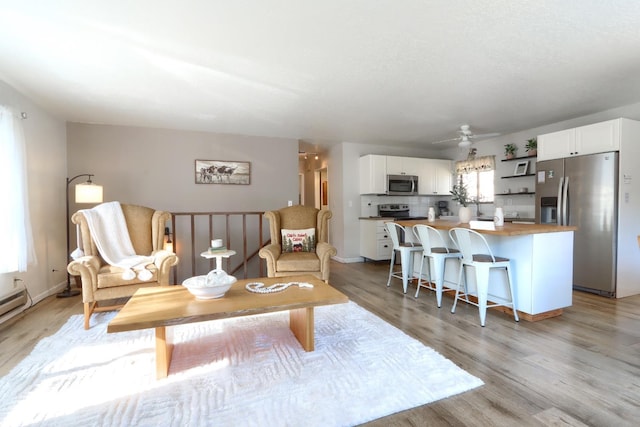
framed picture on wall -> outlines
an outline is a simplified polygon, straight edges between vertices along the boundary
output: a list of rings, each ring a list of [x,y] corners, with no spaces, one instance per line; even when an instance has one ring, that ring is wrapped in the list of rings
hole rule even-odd
[[[514,174],[514,176],[526,175],[528,167],[528,161],[521,161],[523,162],[518,162],[515,167]]]
[[[242,161],[210,160],[195,160],[195,184],[233,184],[246,185],[250,184],[251,170],[251,166],[250,162]]]

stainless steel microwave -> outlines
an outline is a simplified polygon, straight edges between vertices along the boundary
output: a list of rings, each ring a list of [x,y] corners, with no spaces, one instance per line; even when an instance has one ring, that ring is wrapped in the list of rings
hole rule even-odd
[[[418,195],[418,176],[412,175],[387,175],[387,179],[386,192],[387,195],[407,195],[411,196]]]

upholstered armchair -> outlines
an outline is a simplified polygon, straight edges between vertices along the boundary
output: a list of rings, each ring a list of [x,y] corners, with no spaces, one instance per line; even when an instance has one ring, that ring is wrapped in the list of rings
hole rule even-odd
[[[153,262],[144,268],[152,273],[150,280],[143,281],[137,277],[128,280],[123,278],[124,269],[107,264],[99,253],[95,242],[91,234],[87,219],[81,210],[77,212],[70,218],[74,224],[79,225],[79,232],[84,254],[68,264],[67,271],[74,276],[80,276],[82,285],[82,297],[84,305],[84,328],[89,329],[90,317],[93,312],[107,311],[121,308],[123,304],[104,306],[97,306],[100,301],[114,300],[132,296],[135,291],[142,287],[169,285],[169,276],[171,267],[178,264],[178,258],[174,253],[163,250],[165,224],[170,218],[170,213],[162,211],[157,211],[151,208],[133,205],[121,204],[122,211],[133,247],[137,255],[153,256]]]
[[[274,211],[265,212],[265,217],[270,221],[270,229],[271,243],[259,250],[259,257],[266,259],[268,277],[278,277],[311,274],[328,283],[330,268],[330,258],[338,253],[336,249],[328,243],[328,221],[332,215],[331,211],[297,205]],[[284,237],[282,230],[285,230]]]

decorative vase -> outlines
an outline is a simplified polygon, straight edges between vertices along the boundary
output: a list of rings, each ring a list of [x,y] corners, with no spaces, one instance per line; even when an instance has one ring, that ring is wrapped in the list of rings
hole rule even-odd
[[[528,156],[536,156],[537,154],[537,149],[532,149],[534,150],[529,150],[528,152]]]
[[[470,222],[471,216],[471,210],[469,207],[461,206],[458,213],[460,222],[461,223],[465,224]]]
[[[428,211],[428,221],[431,222],[435,221],[435,211],[433,207],[430,207]]]
[[[498,206],[495,210],[494,217],[494,224],[497,226],[504,226],[504,217],[503,208]]]
[[[506,159],[509,160],[514,158],[514,154],[510,153],[508,154],[506,154]]]

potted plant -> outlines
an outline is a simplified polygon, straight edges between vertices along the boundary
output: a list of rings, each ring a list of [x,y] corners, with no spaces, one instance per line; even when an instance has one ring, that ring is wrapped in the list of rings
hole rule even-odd
[[[461,206],[458,213],[459,217],[461,223],[469,223],[471,216],[471,209],[467,206],[471,202],[466,185],[461,182],[458,184],[453,186],[453,188],[450,192],[452,196],[452,200],[458,202]]]
[[[517,146],[516,146],[513,144],[509,143],[509,144],[504,145],[505,149],[505,153],[506,159],[511,159],[515,157],[515,154],[517,150]]]
[[[533,156],[537,155],[537,139],[535,136],[534,138],[528,139],[527,142],[526,146],[526,150],[529,156]]]

